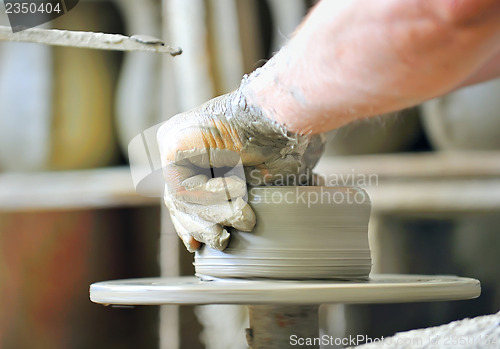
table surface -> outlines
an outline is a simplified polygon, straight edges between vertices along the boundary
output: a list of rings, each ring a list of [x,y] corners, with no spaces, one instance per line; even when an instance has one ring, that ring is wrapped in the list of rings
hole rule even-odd
[[[106,281],[95,283],[90,286],[90,298],[94,303],[123,305],[202,304],[316,304],[337,303],[358,304],[420,302],[471,299],[480,296],[480,281],[474,279],[452,276],[400,275],[381,274],[371,275],[368,281],[295,281],[228,279],[212,281],[201,281],[193,276],[170,278],[150,278]]]

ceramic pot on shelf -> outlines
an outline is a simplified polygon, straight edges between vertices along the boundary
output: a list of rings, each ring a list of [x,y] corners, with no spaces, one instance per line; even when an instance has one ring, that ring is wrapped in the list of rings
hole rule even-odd
[[[325,156],[352,155],[399,152],[409,150],[416,142],[422,133],[419,118],[419,113],[417,108],[412,108],[359,121],[351,123],[329,133],[327,137],[327,143],[325,149]]]
[[[430,141],[434,147],[440,150],[500,150],[500,78],[492,81],[465,88],[425,103],[422,108],[422,118],[423,124]]]

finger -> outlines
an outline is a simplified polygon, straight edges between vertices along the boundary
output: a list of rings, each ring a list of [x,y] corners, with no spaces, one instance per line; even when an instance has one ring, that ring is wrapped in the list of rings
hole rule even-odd
[[[206,221],[214,223],[218,223],[225,226],[230,226],[242,231],[250,231],[255,227],[256,219],[253,209],[240,197],[234,200],[211,205],[202,205],[183,202],[176,202],[176,206],[179,211],[197,216]]]
[[[182,182],[181,181],[182,188],[175,193],[176,197],[181,200],[192,203],[203,204],[208,205],[222,202],[226,202],[234,198],[241,197],[246,195],[246,182],[243,180],[235,176],[225,177],[220,177],[209,179],[204,175],[196,175]]]
[[[240,209],[233,209],[233,215],[219,223],[225,226],[231,226],[236,229],[242,231],[248,232],[252,231],[256,223],[256,217],[254,212],[250,205],[246,203],[240,198],[238,198],[237,201],[241,201],[241,203],[245,205]]]
[[[243,146],[237,131],[231,123],[227,122],[227,118],[218,118],[214,115],[221,114],[222,110],[218,112],[214,110],[208,110],[205,105],[198,108],[198,112],[194,111],[176,115],[161,126],[158,130],[157,136],[160,152],[162,157],[162,161],[181,163],[184,159],[193,164],[198,163],[199,166],[210,167],[207,149],[218,150],[223,150],[239,154]],[[230,165],[224,164],[213,163],[210,165],[218,167]],[[206,103],[217,104],[217,98]],[[213,161],[227,161],[227,158],[218,160]]]
[[[204,148],[184,150],[179,150],[176,154],[173,162],[179,165],[187,166],[188,165],[194,165],[203,168],[216,168],[227,167],[232,168],[242,164],[241,152],[222,148],[222,144],[213,148]]]
[[[205,220],[197,216],[185,213],[177,210],[174,214],[180,226],[184,229],[183,232],[187,232],[196,240],[218,250],[223,250],[228,244],[230,235],[220,224],[216,224]]]
[[[201,243],[195,239],[179,220],[177,217],[178,211],[175,207],[174,200],[169,195],[165,195],[164,200],[165,204],[168,209],[170,213],[171,220],[173,224],[178,236],[180,237],[184,244],[186,248],[189,252],[195,252],[201,247]]]
[[[203,204],[207,204],[230,200],[230,199],[246,195],[246,183],[244,179],[240,178],[232,172],[226,173],[231,175],[222,177],[210,178],[212,174],[209,170],[205,169],[205,173],[199,173],[201,168],[192,168],[185,166],[171,164],[163,168],[164,175],[166,182],[166,188],[169,194],[187,202]]]
[[[169,193],[174,194],[179,191],[184,189],[181,183],[187,179],[194,176],[198,174],[194,169],[187,166],[182,166],[171,163],[164,166],[162,170],[163,170],[163,174],[165,179],[166,189]]]
[[[186,248],[189,252],[193,252],[197,251],[201,247],[201,243],[198,241],[194,239],[194,238],[184,226],[182,225],[174,214],[171,214],[171,220],[173,224],[178,236],[180,237],[184,244]]]

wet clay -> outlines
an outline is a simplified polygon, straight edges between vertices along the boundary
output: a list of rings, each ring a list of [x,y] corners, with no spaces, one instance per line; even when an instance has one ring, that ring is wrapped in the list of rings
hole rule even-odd
[[[258,187],[249,190],[249,202],[256,215],[257,223],[252,232],[245,232],[230,228],[231,238],[225,251],[218,251],[205,246],[196,253],[194,263],[197,276],[203,279],[220,278],[261,278],[284,279],[367,279],[371,269],[371,260],[368,242],[368,224],[371,206],[370,199],[363,189],[352,187]]]

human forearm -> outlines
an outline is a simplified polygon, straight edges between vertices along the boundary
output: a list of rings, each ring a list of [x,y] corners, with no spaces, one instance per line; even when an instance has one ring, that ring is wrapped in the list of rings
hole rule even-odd
[[[413,0],[409,1],[389,0],[368,1],[364,0],[342,1],[324,0],[316,6],[287,45],[254,76],[250,78],[244,89],[250,103],[258,105],[268,117],[286,125],[290,131],[320,133],[339,127],[354,120],[405,108],[450,91],[462,83],[488,60],[500,46],[499,24],[500,3],[491,0],[435,1]]]
[[[459,88],[479,83],[492,79],[500,77],[500,50],[495,54],[484,64],[476,71],[462,83],[458,86]]]

